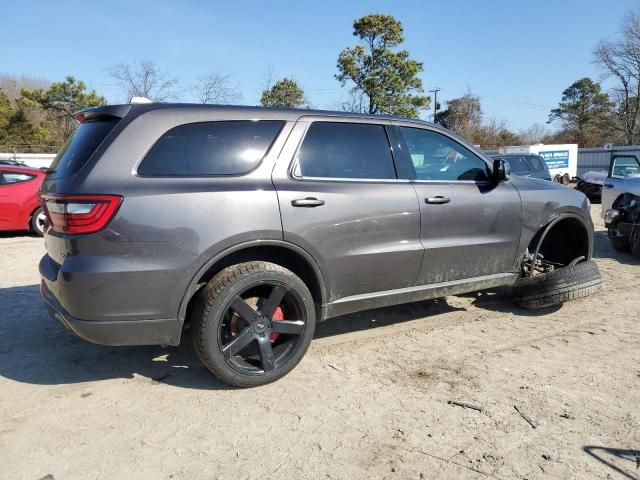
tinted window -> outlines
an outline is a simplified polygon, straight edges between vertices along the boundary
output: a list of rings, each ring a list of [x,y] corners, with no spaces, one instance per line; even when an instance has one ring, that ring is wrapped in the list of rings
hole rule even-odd
[[[510,165],[513,174],[530,174],[530,168],[525,158],[520,156],[509,156],[505,157],[498,157],[507,161]]]
[[[184,175],[234,175],[246,173],[256,167],[265,155],[283,125],[284,121],[248,121],[229,121],[194,123],[182,125],[171,129],[160,138],[149,152],[138,169],[138,173],[142,175],[179,176]]]
[[[640,166],[637,161],[635,157],[628,156],[624,157],[620,156],[621,157],[615,157],[613,161],[612,172],[611,176],[619,178],[623,178],[630,175],[635,175],[640,174]]]
[[[110,120],[90,121],[80,124],[69,139],[62,148],[54,160],[50,168],[55,171],[52,175],[56,177],[67,177],[75,174],[84,166],[91,156],[106,137],[117,124],[118,119]]]
[[[392,179],[396,178],[390,147],[384,127],[380,125],[347,123],[314,122],[309,128],[298,154],[299,172],[303,177],[346,178],[363,179]]]
[[[4,185],[7,184],[12,184],[24,182],[35,178],[35,175],[21,173],[9,172],[0,172],[0,184]]]
[[[529,163],[532,169],[537,172],[541,172],[545,171],[545,165],[543,159],[539,156],[533,155],[527,157]]]
[[[488,171],[486,163],[468,149],[446,136],[433,131],[406,127],[399,127],[409,151],[417,180],[484,180],[488,179]]]

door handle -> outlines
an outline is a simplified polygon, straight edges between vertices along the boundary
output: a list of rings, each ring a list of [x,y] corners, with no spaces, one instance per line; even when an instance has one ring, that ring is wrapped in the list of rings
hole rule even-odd
[[[450,202],[450,198],[441,196],[436,196],[434,197],[428,197],[425,199],[425,203],[430,204],[445,204]]]
[[[291,205],[294,207],[298,207],[311,208],[321,206],[325,204],[324,200],[321,200],[314,197],[309,197],[302,199],[296,199],[291,201]]]
[[[603,187],[609,189],[614,187],[614,185],[612,184],[606,183],[608,184],[603,184]]]

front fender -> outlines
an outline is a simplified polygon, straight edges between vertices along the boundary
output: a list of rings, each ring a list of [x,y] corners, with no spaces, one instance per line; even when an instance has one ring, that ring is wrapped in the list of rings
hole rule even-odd
[[[514,185],[518,190],[521,196],[523,217],[522,224],[522,233],[518,250],[519,254],[518,258],[519,266],[528,247],[536,235],[541,235],[544,228],[552,222],[565,218],[574,218],[583,225],[588,236],[589,248],[589,258],[593,249],[593,225],[590,212],[590,202],[583,193],[568,187],[541,180],[518,178],[514,177]]]

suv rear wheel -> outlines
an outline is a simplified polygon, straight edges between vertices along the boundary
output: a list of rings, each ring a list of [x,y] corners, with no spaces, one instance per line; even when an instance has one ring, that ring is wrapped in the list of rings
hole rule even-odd
[[[270,383],[284,376],[296,366],[307,351],[315,330],[315,307],[310,291],[301,279],[290,271],[278,265],[266,262],[248,262],[231,266],[218,273],[202,290],[194,314],[193,340],[197,354],[206,367],[224,382],[237,387],[251,387]]]

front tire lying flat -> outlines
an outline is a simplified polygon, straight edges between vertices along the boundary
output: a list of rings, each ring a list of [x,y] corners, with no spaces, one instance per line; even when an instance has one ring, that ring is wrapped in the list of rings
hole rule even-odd
[[[205,366],[221,380],[236,387],[250,387],[262,385],[275,381],[290,372],[299,362],[307,351],[315,330],[315,307],[310,291],[301,279],[290,271],[276,264],[265,262],[247,262],[228,267],[217,274],[201,291],[193,318],[193,339],[196,353]]]
[[[534,309],[557,305],[594,294],[602,290],[604,285],[597,264],[592,260],[588,260],[576,264],[576,265],[564,267],[550,272],[519,279],[514,286],[514,302],[525,309]]]

